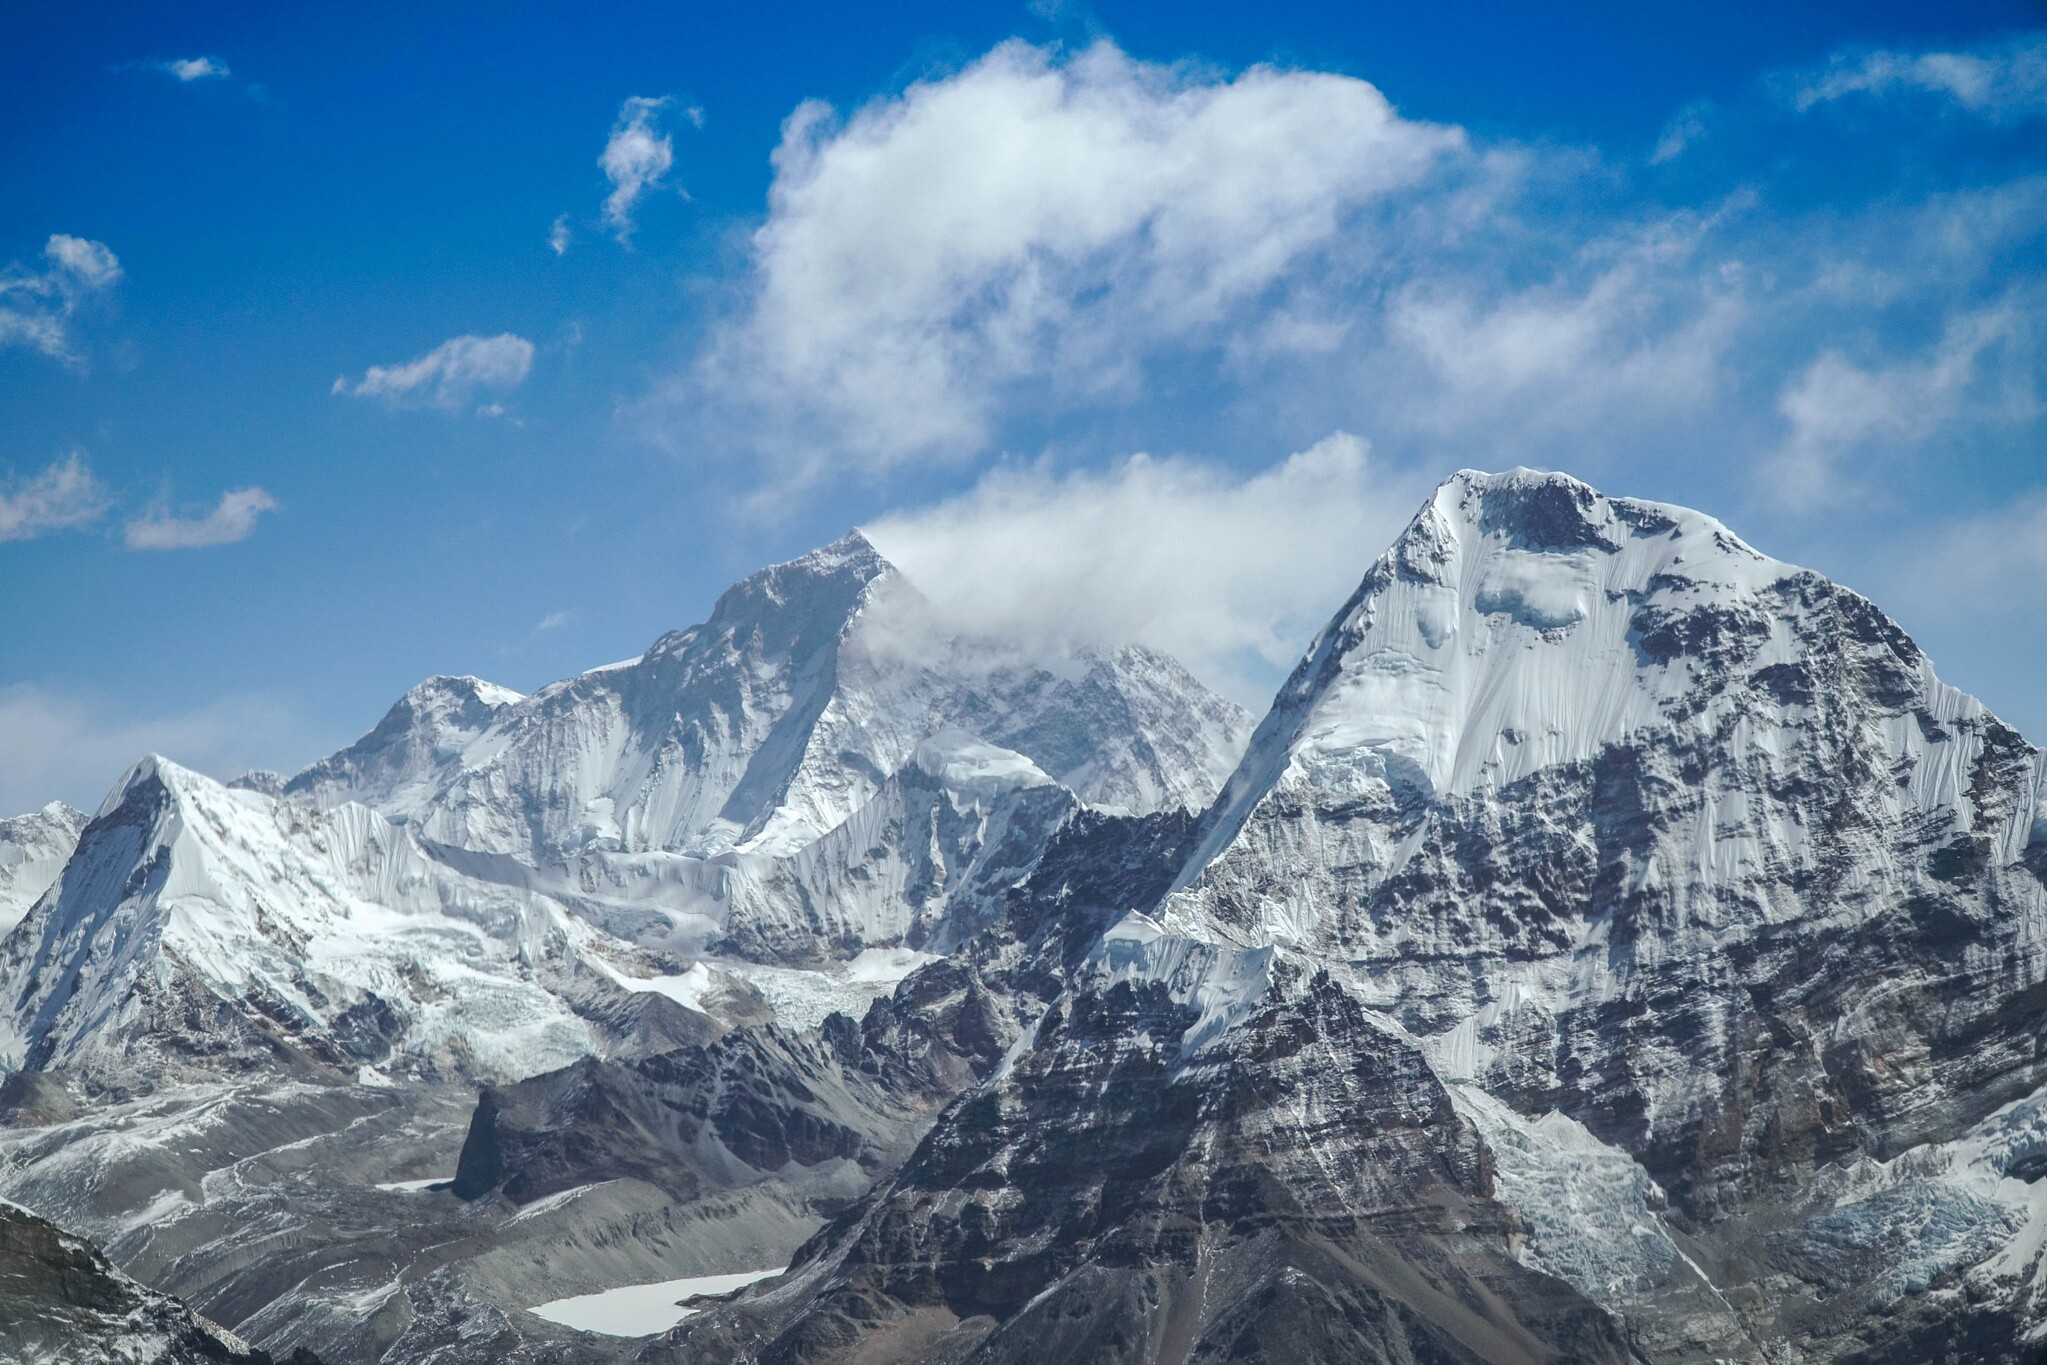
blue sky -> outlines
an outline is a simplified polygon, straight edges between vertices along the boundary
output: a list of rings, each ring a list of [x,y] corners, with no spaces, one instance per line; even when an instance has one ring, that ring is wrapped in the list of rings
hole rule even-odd
[[[1161,643],[1253,705],[1442,473],[1523,463],[1571,470],[1609,490],[1701,506],[1771,553],[1818,567],[1876,598],[1929,648],[1947,678],[2047,739],[2047,472],[2040,347],[2047,286],[2047,15],[2036,5],[1333,6],[1252,6],[548,6],[48,7],[15,15],[0,67],[0,808],[95,800],[128,761],[151,747],[217,772],[299,765],[364,730],[402,689],[432,672],[472,672],[521,689],[638,651],[664,630],[697,620],[729,580],[861,524],[949,607],[1008,630]]]

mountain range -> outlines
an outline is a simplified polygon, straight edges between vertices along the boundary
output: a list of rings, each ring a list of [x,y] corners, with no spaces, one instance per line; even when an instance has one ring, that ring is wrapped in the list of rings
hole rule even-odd
[[[91,818],[57,804],[0,825],[0,1165],[15,1323],[96,1323],[68,1285],[133,1308],[134,1330],[81,1325],[73,1359],[227,1359],[222,1349],[343,1362],[582,1361],[2022,1361],[2047,1357],[2047,757],[1935,671],[1877,606],[1819,575],[1769,558],[1702,513],[1603,494],[1562,474],[1455,474],[1375,560],[1257,721],[1154,649],[1030,645],[945,619],[858,534],[735,584],[703,624],[527,697],[474,678],[430,678],[357,742],[297,774],[219,782],[154,756],[135,765]],[[780,1270],[625,1336],[582,1330],[552,1305],[630,1285]],[[0,1359],[38,1359],[50,1336],[0,1322]]]

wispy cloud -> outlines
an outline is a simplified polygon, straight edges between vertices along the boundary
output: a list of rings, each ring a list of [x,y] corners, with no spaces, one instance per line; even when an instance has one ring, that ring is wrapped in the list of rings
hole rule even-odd
[[[536,623],[533,629],[536,634],[552,631],[566,626],[572,620],[571,613],[564,611],[555,611],[546,615]]]
[[[1701,100],[1687,105],[1667,122],[1649,159],[1651,165],[1661,165],[1675,160],[1708,132],[1712,106],[1710,102]]]
[[[1892,591],[1926,612],[1975,620],[2014,613],[2032,621],[2047,621],[2047,489],[2039,489],[2002,507],[1959,518],[1933,527],[1930,534],[1917,539],[1897,561]]]
[[[1785,79],[1793,107],[1801,111],[1852,97],[1880,98],[1901,95],[1934,96],[1964,110],[1994,120],[2014,120],[2047,115],[2047,38],[2032,34],[2001,45],[1966,51],[1867,51],[1839,54],[1820,69],[1798,73]]]
[[[625,100],[598,162],[613,187],[603,204],[603,216],[621,243],[628,243],[636,227],[634,213],[644,193],[661,185],[674,166],[673,138],[658,126],[661,115],[674,104],[669,97],[632,97]],[[701,127],[702,110],[692,107],[682,110],[683,118]],[[557,219],[556,230],[566,232],[563,220]],[[556,252],[566,249],[565,235]]]
[[[0,542],[32,539],[53,531],[82,527],[101,519],[112,503],[103,485],[90,471],[81,453],[72,452],[35,475],[0,480]]]
[[[180,516],[160,507],[130,521],[124,527],[124,542],[132,550],[166,550],[210,547],[238,542],[251,534],[260,515],[278,509],[275,498],[258,486],[224,492],[216,506],[202,516]]]
[[[123,275],[117,256],[101,242],[64,234],[51,234],[43,249],[44,266],[38,269],[15,262],[0,270],[0,346],[21,345],[34,350],[82,371],[85,363],[72,344],[71,329],[72,318],[81,308],[113,288]]]
[[[565,254],[572,240],[568,214],[564,213],[558,216],[551,224],[547,239],[549,247],[558,257]]]
[[[380,399],[394,407],[430,407],[452,412],[467,408],[481,390],[508,390],[522,384],[530,373],[535,352],[534,343],[512,333],[486,337],[471,334],[452,338],[412,361],[386,366],[372,366],[359,378],[338,377],[331,388],[334,394]]]
[[[2000,306],[1951,318],[1939,343],[1926,355],[1875,366],[1858,365],[1835,349],[1813,360],[1784,387],[1777,404],[1789,432],[1776,460],[1762,468],[1761,475],[1771,496],[1788,510],[1812,509],[1839,503],[1857,491],[1861,470],[1843,469],[1851,458],[1926,439],[1956,417],[1989,349],[2011,338],[2016,324],[2012,309]],[[2030,396],[2005,392],[1993,403],[2012,417],[2032,416]]]

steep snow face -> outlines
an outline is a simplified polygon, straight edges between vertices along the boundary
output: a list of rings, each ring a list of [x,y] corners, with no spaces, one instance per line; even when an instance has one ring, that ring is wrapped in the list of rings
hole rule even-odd
[[[1431,947],[1414,921],[1378,923],[1355,912],[1355,899],[1443,855],[1431,842],[1446,812],[1504,811],[1546,781],[1624,782],[1658,808],[1655,837],[1620,850],[1596,821],[1570,830],[1567,809],[1529,810],[1566,838],[1584,838],[1586,860],[1614,859],[1612,894],[1654,893],[1682,916],[1721,926],[1801,917],[1813,909],[1806,880],[1828,865],[1829,844],[1844,837],[1859,857],[1844,863],[1827,899],[1862,901],[1904,876],[1884,835],[1907,824],[1937,840],[1982,840],[1981,856],[2001,865],[2018,859],[2032,835],[2034,796],[2020,775],[2037,756],[1974,700],[1938,681],[1923,654],[1871,604],[1821,578],[1758,554],[1712,519],[1680,508],[1606,497],[1568,477],[1519,470],[1497,476],[1464,472],[1447,481],[1325,630],[1283,689],[1212,814],[1207,835],[1183,872],[1171,919],[1242,935],[1379,956]],[[1290,862],[1320,871],[1284,895],[1225,896],[1239,869]],[[1882,771],[1896,779],[1847,789],[1868,818],[1827,829],[1826,804],[1851,778]],[[1341,848],[1304,843],[1314,811],[1346,808]]]
[[[432,780],[442,766],[458,759],[464,747],[486,731],[503,710],[524,699],[516,692],[470,676],[434,676],[404,695],[367,735],[349,747],[309,767],[282,785],[285,794],[310,796],[324,808],[352,799],[391,813],[412,813],[433,797]],[[272,774],[250,774],[234,784],[265,792]]]
[[[1022,660],[997,643],[952,637],[910,585],[856,533],[822,550],[751,576],[726,592],[705,624],[663,637],[641,659],[593,671],[517,700],[468,680],[435,679],[407,696],[363,742],[293,778],[288,791],[323,808],[358,799],[444,843],[550,863],[582,852],[792,853],[852,816],[932,734],[953,727],[1023,754],[1092,803],[1136,810],[1205,804],[1240,751],[1249,720],[1165,657],[1143,649],[1079,653],[1058,673]]]
[[[278,1045],[351,1074],[360,1066],[523,1077],[604,1048],[584,1014],[630,995],[650,969],[640,952],[608,938],[553,900],[529,890],[468,877],[430,857],[409,833],[359,804],[321,812],[215,782],[153,757],[132,769],[87,828],[58,882],[0,948],[0,994],[9,1004],[0,1056],[9,1067],[65,1067],[123,1087],[273,1056]]]
[[[1007,892],[1030,871],[1060,827],[1080,805],[1074,795],[1023,755],[951,729],[919,743],[911,759],[845,821],[796,853],[773,858],[754,853],[722,860],[716,898],[724,904],[725,945],[750,957],[797,962],[837,958],[872,948],[904,947],[944,954],[993,921]]]
[[[52,802],[40,810],[0,821],[0,938],[4,938],[59,875],[88,819],[83,813],[61,802]]]
[[[1973,700],[1939,681],[1922,652],[1874,606],[1822,577],[1760,556],[1712,519],[1674,507],[1605,497],[1569,477],[1520,471],[1450,478],[1370,572],[1285,685],[1155,917],[1167,933],[1341,963],[1368,999],[1413,1031],[1445,1078],[1564,1113],[1642,1162],[1692,1217],[1712,1219],[1762,1161],[1921,1141],[2047,1081],[2017,1005],[2047,979],[2047,839],[2041,838],[2041,754]]]

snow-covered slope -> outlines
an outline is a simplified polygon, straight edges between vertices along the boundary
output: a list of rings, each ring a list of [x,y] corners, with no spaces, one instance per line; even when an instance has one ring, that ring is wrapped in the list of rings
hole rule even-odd
[[[63,874],[0,948],[0,1036],[7,1065],[66,1069],[127,1090],[178,1075],[276,1066],[286,1056],[351,1073],[359,1067],[517,1077],[550,1069],[607,1047],[600,1019],[658,983],[660,966],[540,893],[467,876],[431,857],[406,830],[355,803],[324,812],[220,784],[153,756],[126,775],[85,830]],[[687,992],[666,991],[676,1002],[709,1010],[720,991],[743,1003],[749,990],[699,969]]]
[[[664,636],[640,659],[591,671],[522,699],[471,679],[431,679],[400,702],[364,741],[292,778],[287,792],[323,808],[358,799],[444,843],[546,863],[587,851],[718,853],[735,847],[789,854],[845,821],[935,732],[956,728],[1025,755],[1088,802],[1134,810],[1204,805],[1241,751],[1249,719],[1164,656],[1139,648],[1075,653],[1056,673],[995,642],[958,637],[943,627],[910,584],[854,532],[831,546],[749,577],[726,592],[705,624]]]
[[[61,802],[52,802],[36,812],[0,821],[0,939],[4,937],[59,875],[88,819],[83,813]]]
[[[1030,925],[1106,925],[1064,973],[1043,957],[1014,968],[1017,983],[1057,973],[1064,990],[991,1078],[958,1101],[903,1170],[811,1244],[788,1279],[679,1329],[661,1358],[710,1362],[742,1341],[770,1340],[773,1359],[826,1361],[850,1340],[901,1358],[987,1361],[1185,1358],[1406,1360],[1424,1354],[1414,1320],[1384,1299],[1447,1283],[1419,1216],[1387,1205],[1448,1168],[1468,1123],[1485,1168],[1458,1190],[1459,1267],[1512,1296],[1500,1259],[1552,1275],[1620,1320],[1631,1357],[1658,1361],[2032,1359],[2047,1320],[2038,1115],[2047,1091],[2047,840],[2040,752],[1936,674],[1919,649],[1872,604],[1820,576],[1762,556],[1708,516],[1604,495],[1566,476],[1519,470],[1447,480],[1306,653],[1214,807],[1185,835],[1164,823],[1063,837],[1040,868],[1095,863],[1064,887],[1041,871],[1010,910],[1008,954]],[[1559,1303],[1478,1324],[1465,1309],[1516,1301],[1452,1290],[1416,1316],[1484,1359],[1596,1357],[1602,1340]],[[1442,1085],[1441,1114],[1410,1128],[1388,1116]],[[1289,1220],[1304,1211],[1332,1260],[1287,1246]],[[1347,1276],[1392,1256],[1401,1268],[1368,1292]],[[1575,1342],[1528,1344],[1569,1321]]]
[[[922,742],[906,764],[840,826],[794,854],[775,859],[743,854],[720,860],[725,945],[750,957],[792,961],[847,956],[864,948],[897,946],[947,953],[994,919],[1005,894],[1030,871],[1058,829],[1078,806],[1077,798],[1022,755],[950,729]]]
[[[1561,474],[1460,474],[1445,483],[1316,641],[1264,720],[1155,917],[1170,934],[1327,963],[1420,1039],[1440,1075],[1536,1117],[1557,1108],[1604,1160],[1636,1168],[1710,1252],[1741,1264],[1801,1239],[1833,1236],[1795,1192],[1833,1161],[1876,1159],[1947,1137],[2047,1082],[2033,1027],[2047,976],[2047,826],[2041,822],[2042,755],[1972,699],[1940,681],[1922,652],[1871,603],[1819,576],[1761,556],[1708,516],[1603,495]],[[1717,1290],[1673,1253],[1656,1283],[1580,1284],[1607,1304],[1648,1318],[1659,1294],[1698,1340],[1741,1334]],[[1589,1206],[1547,1223],[1614,1240],[1636,1237]],[[1806,1326],[1780,1304],[1747,1317],[1757,1342]],[[1495,1125],[1520,1162],[1547,1151],[1583,1164],[1573,1144],[1520,1138]],[[1962,1238],[1928,1275],[1962,1273],[1983,1248]],[[1551,1242],[1550,1265],[1597,1265],[1604,1254]],[[1513,1167],[1522,1190],[1596,1187]]]

